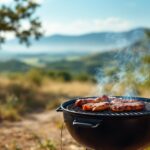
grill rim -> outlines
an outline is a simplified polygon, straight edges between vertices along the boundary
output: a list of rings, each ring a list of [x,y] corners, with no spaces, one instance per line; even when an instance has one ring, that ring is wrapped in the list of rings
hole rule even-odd
[[[92,112],[84,111],[84,112],[72,110],[67,108],[67,106],[72,105],[76,100],[80,98],[82,99],[93,98],[97,98],[97,96],[93,96],[91,97],[80,97],[69,100],[65,102],[60,106],[63,111],[66,111],[74,115],[84,116],[95,117],[135,117],[146,116],[150,116],[150,109],[148,112],[148,110],[127,112],[108,112],[110,111],[106,112]],[[134,99],[145,102],[149,102],[150,104],[150,98],[139,97],[125,96],[108,96],[111,98],[117,98],[130,99]]]

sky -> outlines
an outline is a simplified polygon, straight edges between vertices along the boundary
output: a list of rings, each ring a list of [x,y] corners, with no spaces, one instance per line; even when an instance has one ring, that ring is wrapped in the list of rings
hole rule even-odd
[[[40,6],[37,10],[35,15],[39,17],[42,23],[42,28],[44,35],[48,36],[56,34],[71,35],[80,35],[93,32],[102,32],[111,31],[115,32],[126,31],[136,28],[143,27],[150,27],[150,16],[149,18],[150,10],[150,0],[30,0],[38,2]],[[0,0],[0,5],[3,4],[11,5],[13,2],[13,0]],[[24,48],[17,45],[13,50],[10,46],[10,51],[17,51]],[[11,34],[5,34],[9,40],[15,37]],[[4,49],[9,49],[5,46]],[[24,52],[25,51],[29,48],[25,48]],[[33,49],[33,47],[30,48]]]
[[[112,31],[123,31],[128,30],[139,27],[150,27],[150,21],[149,17],[150,11],[150,0],[33,0],[41,4],[36,13],[37,17],[38,15],[42,21],[44,33],[47,35],[59,34],[78,35],[91,32]],[[0,4],[4,3],[8,4],[12,2],[12,0],[0,0]]]
[[[37,13],[41,18],[46,34],[60,34],[58,33],[65,34],[82,34],[90,32],[111,31],[121,31],[128,30],[133,28],[142,27],[150,27],[150,21],[149,17],[150,11],[149,5],[150,7],[150,0],[41,0],[41,9],[40,7]]]

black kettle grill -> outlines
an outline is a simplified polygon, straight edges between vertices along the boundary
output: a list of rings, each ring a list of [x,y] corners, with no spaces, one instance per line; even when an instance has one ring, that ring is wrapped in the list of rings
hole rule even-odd
[[[120,112],[118,113],[109,111],[97,112],[90,112],[84,111],[78,107],[74,106],[76,99],[70,100],[61,104],[61,106],[56,110],[58,111],[62,111],[63,113],[65,123],[67,128],[72,136],[77,142],[81,144],[87,148],[91,148],[97,150],[137,150],[142,149],[142,150],[146,147],[150,145],[150,99],[146,98],[138,97],[127,97],[123,96],[118,98],[127,99],[134,99],[145,102],[146,108],[146,109],[142,111]],[[89,98],[97,98],[95,97],[87,97]],[[85,97],[86,100],[88,98],[86,97]]]

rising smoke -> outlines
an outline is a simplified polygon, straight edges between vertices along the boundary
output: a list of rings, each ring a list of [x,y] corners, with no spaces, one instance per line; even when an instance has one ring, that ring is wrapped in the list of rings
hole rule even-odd
[[[118,95],[135,96],[139,96],[140,94],[137,87],[138,86],[144,83],[148,80],[150,79],[150,76],[148,72],[148,68],[150,71],[149,65],[145,63],[143,63],[143,59],[146,55],[150,54],[149,40],[146,34],[145,34],[143,38],[128,46],[128,47],[117,50],[115,52],[112,58],[109,60],[113,62],[113,63],[97,69],[97,71],[96,78],[98,83],[97,88],[96,95],[101,95],[105,94],[110,95]],[[138,37],[138,33],[134,33],[137,35]]]

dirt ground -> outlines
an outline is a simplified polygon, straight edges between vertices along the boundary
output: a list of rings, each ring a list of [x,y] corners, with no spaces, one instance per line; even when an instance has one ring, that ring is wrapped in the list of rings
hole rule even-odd
[[[12,123],[8,122],[5,122],[1,123],[0,128],[0,150],[62,150],[85,150],[85,149],[74,141],[64,126],[63,121],[62,114],[58,113],[53,110],[53,111],[30,115],[30,116],[26,118],[21,121]],[[61,133],[62,126],[64,128],[63,129]],[[61,135],[62,132],[62,136]]]

